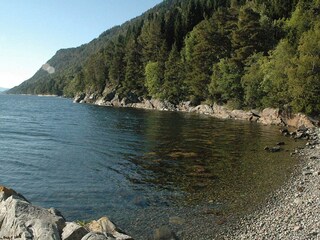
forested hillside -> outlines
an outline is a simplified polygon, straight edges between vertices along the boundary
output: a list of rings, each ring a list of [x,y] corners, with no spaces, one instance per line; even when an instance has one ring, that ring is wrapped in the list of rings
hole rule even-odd
[[[101,95],[111,89],[115,89],[121,98],[130,94],[167,100],[176,103],[190,99],[194,105],[203,102],[226,104],[233,108],[290,107],[297,111],[313,114],[320,114],[320,0],[175,0],[166,0],[141,16],[103,33],[100,37],[85,45],[72,49],[60,50],[48,63],[57,70],[53,75],[40,70],[29,80],[10,91],[11,93],[54,94],[72,97],[81,92],[91,94]]]

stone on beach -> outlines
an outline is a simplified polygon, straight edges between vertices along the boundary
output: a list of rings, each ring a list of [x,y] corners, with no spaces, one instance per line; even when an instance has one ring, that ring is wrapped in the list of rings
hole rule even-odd
[[[66,222],[65,219],[60,212],[52,208],[47,209],[33,205],[20,194],[13,190],[0,185],[0,239],[4,239],[27,240],[25,239],[36,240],[110,240],[114,239],[119,240],[128,240],[132,238],[124,233],[113,223],[105,216],[97,221],[93,221],[91,225],[87,229],[74,222]]]

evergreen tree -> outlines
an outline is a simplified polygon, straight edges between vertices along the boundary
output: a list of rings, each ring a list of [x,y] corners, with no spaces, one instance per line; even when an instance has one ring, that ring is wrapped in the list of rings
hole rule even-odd
[[[242,105],[243,97],[243,89],[241,85],[241,74],[242,70],[240,69],[238,64],[232,59],[227,58],[225,59],[221,59],[218,63],[214,64],[213,68],[213,72],[210,83],[209,87],[210,97],[214,102],[223,103],[229,103],[233,108],[238,108]]]
[[[281,107],[285,105],[290,103],[292,97],[288,90],[288,70],[293,67],[292,61],[295,55],[295,50],[290,44],[287,40],[282,40],[278,45],[275,50],[271,52],[268,61],[262,65],[262,70],[264,73],[264,78],[262,83],[263,91],[267,93],[265,97],[262,100],[264,106]]]
[[[150,20],[144,23],[141,31],[141,35],[139,37],[139,43],[142,47],[142,55],[144,64],[145,64],[149,61],[156,62],[161,52],[161,50],[164,39],[163,33],[161,32],[162,26],[161,27],[161,22],[156,20]]]
[[[135,39],[131,39],[128,43],[126,49],[126,54],[125,61],[126,59],[125,77],[124,81],[122,83],[122,90],[124,94],[126,94],[130,91],[135,91],[139,94],[142,95],[144,92],[144,72],[142,60],[141,49],[140,45],[139,45]]]
[[[320,44],[320,21],[314,28],[304,33],[301,38],[298,48],[298,56],[293,60],[294,66],[289,73],[289,90],[293,97],[292,105],[296,111],[300,111],[305,112],[309,114],[313,114],[320,113]]]
[[[241,83],[242,86],[244,91],[244,102],[245,106],[252,108],[258,108],[262,106],[262,104],[261,100],[265,97],[266,93],[263,89],[262,87],[262,83],[264,78],[264,73],[262,67],[264,63],[265,63],[267,59],[263,55],[262,53],[257,53],[259,54],[254,54],[247,59],[246,65],[244,69],[244,75],[242,76]]]
[[[255,52],[266,51],[265,45],[266,37],[264,30],[261,26],[260,21],[260,14],[256,12],[249,6],[245,5],[245,6],[241,7],[239,13],[237,28],[233,33],[232,38],[233,48],[235,49],[235,53],[234,58],[239,64],[243,66],[246,59]]]
[[[114,46],[114,50],[112,54],[112,58],[110,59],[109,74],[110,83],[114,86],[119,86],[122,80],[123,81],[125,77],[125,70],[124,72],[125,66],[125,55],[124,48],[125,50],[124,40],[124,36],[120,35],[117,40],[117,41]]]
[[[229,55],[230,43],[228,36],[224,35],[222,29],[219,29],[213,19],[205,20],[198,24],[186,39],[185,43],[185,47],[186,75],[186,80],[185,82],[189,89],[191,99],[195,101],[195,103],[206,99],[208,95],[207,86],[209,84],[212,72],[212,65],[220,59]]]
[[[155,98],[157,98],[161,97],[161,87],[163,83],[163,79],[161,77],[162,73],[158,62],[148,62],[145,68],[145,76],[146,80],[145,83],[145,87],[147,88],[149,95]]]
[[[169,100],[170,102],[177,103],[183,98],[184,85],[183,84],[183,71],[181,59],[181,58],[177,47],[175,43],[174,45],[165,64],[164,84],[163,84],[161,92],[162,98],[165,99]]]

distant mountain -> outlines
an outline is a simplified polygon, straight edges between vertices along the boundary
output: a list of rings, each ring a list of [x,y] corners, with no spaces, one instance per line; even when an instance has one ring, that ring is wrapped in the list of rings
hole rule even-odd
[[[9,89],[5,88],[0,87],[0,92],[4,92],[5,91]]]

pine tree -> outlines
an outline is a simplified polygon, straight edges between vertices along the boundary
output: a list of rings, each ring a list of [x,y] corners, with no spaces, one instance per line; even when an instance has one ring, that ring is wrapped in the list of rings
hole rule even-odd
[[[164,40],[164,37],[162,31],[161,21],[155,20],[150,20],[146,22],[145,23],[142,28],[141,33],[138,40],[140,45],[142,46],[142,55],[144,64],[145,64],[149,61],[156,62],[161,52],[161,48]]]
[[[232,39],[233,47],[235,50],[235,54],[234,58],[239,64],[243,66],[244,62],[249,56],[255,52],[265,51],[265,47],[264,45],[265,41],[265,37],[264,30],[261,26],[259,21],[260,19],[260,14],[256,12],[249,6],[244,6],[240,8],[237,26],[237,29],[233,32]]]
[[[309,114],[313,114],[320,113],[320,44],[320,21],[314,28],[304,33],[301,38],[299,43],[298,50],[298,56],[294,60],[295,67],[289,71],[289,92],[292,94],[293,98],[292,104],[295,110],[305,112]]]
[[[184,90],[183,77],[183,70],[181,61],[181,57],[178,51],[178,47],[175,43],[174,45],[165,64],[165,68],[164,81],[161,92],[162,92],[162,98],[170,101],[174,103],[176,103],[183,99],[183,94]]]
[[[124,36],[120,35],[117,40],[114,46],[114,49],[110,63],[109,72],[109,77],[110,81],[113,86],[119,86],[122,81],[124,80],[125,76],[125,55],[124,51],[125,47],[124,42]]]
[[[148,62],[145,68],[145,79],[146,77],[145,86],[147,88],[149,95],[155,98],[159,98],[161,95],[161,88],[163,81],[161,77],[162,73],[158,62]]]
[[[185,48],[186,74],[186,78],[185,82],[188,86],[191,98],[197,103],[207,98],[208,94],[207,86],[210,82],[212,71],[212,65],[221,58],[227,57],[230,53],[230,48],[231,44],[227,35],[223,33],[223,28],[219,28],[216,21],[211,19],[209,20],[205,20],[198,24],[185,40]]]
[[[135,39],[131,39],[128,43],[126,47],[126,54],[125,59],[126,63],[125,74],[125,78],[123,82],[122,83],[122,90],[124,94],[126,94],[130,91],[134,91],[138,93],[136,94],[142,95],[144,92],[144,72],[142,60],[141,49],[140,45],[139,45]]]

